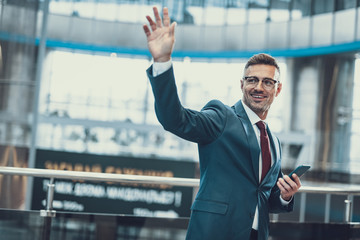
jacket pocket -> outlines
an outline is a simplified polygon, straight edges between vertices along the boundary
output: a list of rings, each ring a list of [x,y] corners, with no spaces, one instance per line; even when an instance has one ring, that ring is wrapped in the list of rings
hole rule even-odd
[[[205,200],[195,200],[191,208],[191,210],[194,210],[207,212],[225,215],[227,211],[228,207],[228,204],[224,203],[217,202]]]

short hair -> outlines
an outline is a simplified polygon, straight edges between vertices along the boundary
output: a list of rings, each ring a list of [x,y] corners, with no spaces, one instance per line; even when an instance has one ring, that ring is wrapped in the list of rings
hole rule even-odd
[[[253,55],[248,61],[245,66],[244,71],[245,69],[244,74],[248,68],[253,65],[261,64],[275,66],[278,71],[279,75],[280,73],[280,67],[279,67],[277,62],[276,59],[268,54],[262,53],[258,53],[260,54]]]

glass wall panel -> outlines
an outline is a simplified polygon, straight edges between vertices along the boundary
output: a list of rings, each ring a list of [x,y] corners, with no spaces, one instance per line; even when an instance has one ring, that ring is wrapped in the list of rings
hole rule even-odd
[[[105,1],[97,0],[64,0],[56,1],[54,0],[50,2],[50,13],[57,14],[111,21],[116,21],[143,23],[145,15],[152,14],[152,6],[157,6],[160,10],[164,6],[168,7],[173,20],[179,23],[195,24],[200,25],[244,24],[249,17],[249,23],[260,23],[268,21],[287,21],[291,18],[296,19],[315,14],[318,14],[347,9],[356,7],[357,0],[272,0],[228,0],[224,1],[212,0],[181,0],[177,1],[171,0],[136,1],[114,0]],[[249,9],[248,16],[246,9]]]
[[[205,1],[204,8],[204,13],[203,18],[205,26],[206,25],[212,25],[221,26],[225,24],[226,16],[226,12],[225,5],[226,7],[226,2],[222,1],[217,1],[213,0],[211,1]]]
[[[50,1],[49,6],[49,13],[55,14],[72,15],[77,15],[78,13],[75,9],[75,4],[73,1],[69,0],[67,0],[62,1]],[[85,2],[79,2],[79,4],[83,3]]]
[[[290,10],[289,12],[290,4],[291,0],[273,0],[271,1],[270,10],[270,17],[271,21],[277,22],[282,21],[288,21],[290,18]]]
[[[205,4],[205,0],[201,0],[197,1],[190,1],[187,5],[186,12],[189,16],[188,17],[192,19],[192,23],[197,25],[201,25],[204,24],[204,12],[205,14],[204,8]]]
[[[355,31],[356,27],[356,22],[355,20],[357,19],[356,14],[356,9],[352,8],[353,9],[349,9],[336,12],[334,13],[333,32],[334,30],[333,37],[333,44],[339,44],[354,41],[354,37],[356,33]]]
[[[355,8],[356,6],[356,0],[335,0],[335,10],[337,11],[346,9]]]
[[[248,22],[251,23],[263,23],[269,20],[269,15],[268,11],[269,5],[269,0],[251,0],[249,1],[248,12]]]
[[[317,15],[318,14],[333,12],[334,10],[334,1],[336,0],[313,0],[313,14]]]
[[[352,133],[351,137],[350,160],[350,166],[351,172],[358,174],[360,174],[360,150],[359,146],[360,140],[360,58],[355,59],[355,68],[353,98],[353,103],[352,107],[353,111],[352,116],[352,127],[351,129]]]
[[[121,123],[129,123],[137,125],[160,126],[155,116],[153,96],[145,72],[150,63],[147,59],[142,59],[123,57],[117,57],[114,53],[109,56],[59,51],[53,51],[48,54],[45,71],[47,74],[43,76],[40,106],[40,114],[45,118],[39,128],[39,147],[72,151],[85,151],[103,153],[115,153],[127,146],[130,150],[150,148],[154,151],[159,151],[158,146],[147,140],[151,131],[141,131],[137,130],[126,132],[122,131]],[[218,99],[231,106],[242,97],[240,83],[245,60],[241,61],[217,60],[213,62],[208,59],[204,62],[193,62],[187,58],[183,61],[174,59],[174,65],[179,95],[184,106],[194,109],[199,111],[209,100]],[[169,149],[187,149],[192,156],[196,155],[196,150],[193,145],[169,134],[164,134]],[[274,122],[273,130],[277,132],[282,131],[281,109],[283,101],[278,101],[269,117],[270,121]],[[282,75],[286,77],[286,65],[282,64]],[[64,124],[56,124],[55,119],[63,119]],[[74,120],[84,122],[75,124]]]
[[[241,25],[246,23],[247,16],[247,12],[246,8],[237,8],[231,7],[226,9],[226,24],[229,25]]]
[[[245,24],[247,20],[247,15],[248,1],[250,0],[227,0],[227,6],[226,4],[227,9],[226,18],[226,24],[231,25],[238,25]]]
[[[312,11],[311,8],[311,0],[293,0],[291,10],[291,18],[294,19],[300,19],[307,16],[310,16]]]

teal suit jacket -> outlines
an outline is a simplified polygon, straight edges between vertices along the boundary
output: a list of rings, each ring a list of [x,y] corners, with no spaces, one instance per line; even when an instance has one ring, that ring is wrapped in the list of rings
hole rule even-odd
[[[286,205],[282,205],[280,199],[280,192],[276,184],[278,178],[282,176],[281,169],[281,153],[279,140],[268,131],[272,149],[276,157],[271,168],[263,181],[259,184],[259,160],[260,148],[254,130],[240,101],[232,107],[227,106],[217,100],[211,100],[200,112],[184,108],[179,101],[172,67],[171,69],[154,78],[152,72],[152,66],[147,71],[152,87],[155,99],[155,109],[157,117],[164,129],[173,133],[180,137],[198,143],[200,167],[200,186],[194,202],[191,208],[192,212],[190,218],[187,235],[187,239],[210,240],[217,240],[222,239],[229,240],[234,239],[245,240],[249,239],[256,207],[258,205],[259,215],[259,226],[258,231],[259,239],[267,239],[269,232],[269,213],[275,213],[292,211],[293,201]]]

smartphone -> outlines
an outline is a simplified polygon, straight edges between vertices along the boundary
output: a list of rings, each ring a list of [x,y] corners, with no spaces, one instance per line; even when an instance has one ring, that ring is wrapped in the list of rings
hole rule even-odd
[[[306,165],[301,165],[299,166],[288,175],[292,180],[293,180],[291,176],[295,173],[299,178],[308,170],[310,169],[310,166]]]

